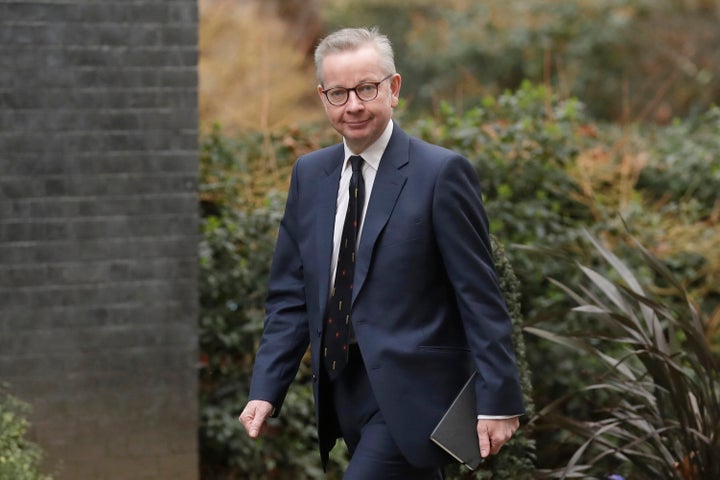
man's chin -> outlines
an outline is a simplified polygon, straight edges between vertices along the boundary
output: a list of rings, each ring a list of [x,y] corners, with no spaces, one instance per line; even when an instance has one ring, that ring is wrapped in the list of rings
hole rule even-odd
[[[348,144],[352,146],[362,145],[367,143],[369,136],[368,131],[363,129],[344,129],[343,136]]]
[[[345,137],[351,137],[359,139],[366,137],[369,133],[368,123],[364,123],[360,124],[345,124]]]

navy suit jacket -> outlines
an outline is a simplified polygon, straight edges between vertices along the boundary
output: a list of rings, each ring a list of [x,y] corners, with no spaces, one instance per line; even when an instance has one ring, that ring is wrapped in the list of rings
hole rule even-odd
[[[477,174],[467,160],[456,153],[409,136],[395,124],[392,136],[382,157],[367,208],[356,261],[351,319],[374,394],[394,440],[410,463],[419,467],[440,465],[450,458],[429,440],[430,433],[474,368],[480,373],[476,386],[478,413],[488,415],[517,415],[525,411],[511,339],[511,322],[497,283],[488,233],[488,222],[481,199]],[[321,455],[324,464],[338,434],[322,416],[327,409],[319,386],[323,321],[331,280],[331,261],[336,203],[344,151],[341,143],[298,158],[294,167],[284,216],[281,223],[270,276],[265,326],[255,363],[249,398],[268,400],[278,412],[309,342],[311,353]]]

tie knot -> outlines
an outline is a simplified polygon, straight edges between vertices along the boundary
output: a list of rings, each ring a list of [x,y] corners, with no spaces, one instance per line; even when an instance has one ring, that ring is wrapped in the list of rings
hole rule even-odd
[[[351,166],[353,172],[360,172],[364,159],[360,156],[354,155],[350,157]]]

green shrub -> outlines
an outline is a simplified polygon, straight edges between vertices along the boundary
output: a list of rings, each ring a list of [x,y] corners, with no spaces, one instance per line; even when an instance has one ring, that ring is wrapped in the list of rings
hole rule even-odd
[[[654,162],[642,171],[636,187],[647,194],[649,200],[675,206],[683,202],[693,202],[694,208],[685,211],[693,216],[687,220],[703,220],[720,208],[720,158],[717,154],[720,150],[720,108],[715,107],[693,119],[682,122],[678,121],[666,128],[650,130],[646,141],[651,144],[646,147],[653,152]]]
[[[27,439],[28,422],[26,418],[28,411],[28,406],[8,393],[5,387],[0,386],[0,479],[15,480],[50,480],[50,477],[41,473],[40,466],[42,459],[42,452],[39,447]]]
[[[579,0],[489,0],[475,2],[444,0],[407,2],[403,0],[370,0],[363,2],[329,2],[322,15],[331,29],[348,25],[378,25],[394,42],[398,71],[403,74],[403,94],[416,116],[435,110],[442,99],[450,99],[459,110],[474,107],[484,95],[496,95],[505,90],[516,90],[524,80],[550,85],[565,96],[575,96],[583,100],[594,117],[608,120],[669,122],[674,117],[698,114],[720,100],[717,47],[720,42],[720,31],[717,27],[719,13],[712,1],[672,0],[613,0],[592,2]]]

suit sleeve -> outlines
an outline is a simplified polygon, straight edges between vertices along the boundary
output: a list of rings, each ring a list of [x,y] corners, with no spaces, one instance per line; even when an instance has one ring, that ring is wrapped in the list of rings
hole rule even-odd
[[[512,340],[512,324],[498,282],[493,260],[488,228],[488,219],[481,199],[479,183],[475,170],[465,158],[455,155],[446,161],[438,176],[433,199],[433,225],[438,244],[448,276],[454,290],[461,319],[479,376],[476,385],[477,413],[483,415],[516,415],[525,412]]]
[[[255,360],[249,396],[249,400],[258,399],[269,401],[274,407],[274,416],[279,413],[287,391],[297,372],[301,360],[309,344],[308,322],[304,287],[303,266],[298,245],[298,210],[299,206],[298,161],[294,167],[284,215],[280,226],[270,272],[268,296],[266,302],[266,315],[263,332]]]

